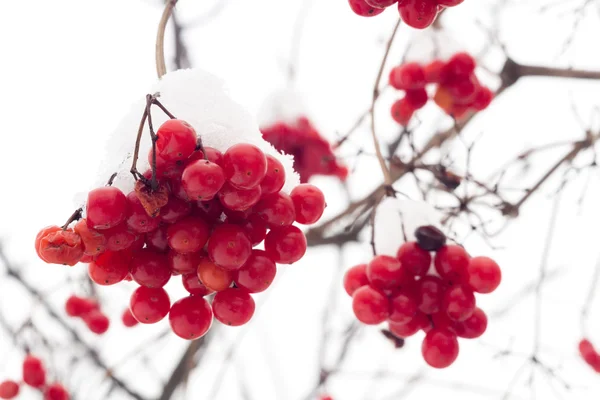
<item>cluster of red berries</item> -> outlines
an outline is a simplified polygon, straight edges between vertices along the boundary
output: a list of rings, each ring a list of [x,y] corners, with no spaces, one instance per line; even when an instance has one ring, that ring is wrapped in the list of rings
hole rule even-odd
[[[579,350],[580,354],[583,359],[595,372],[600,373],[600,355],[589,340],[585,339],[582,339],[579,344]]]
[[[92,332],[99,335],[103,334],[108,330],[110,323],[108,318],[100,309],[100,304],[93,299],[72,295],[66,300],[65,309],[68,316],[81,318],[86,325],[90,330]]]
[[[41,360],[35,356],[27,355],[24,360],[22,366],[22,382],[31,387],[41,392],[44,400],[69,400],[70,397],[68,391],[59,383],[55,383],[48,385],[46,381],[46,370]],[[20,383],[12,380],[7,380],[0,383],[0,399],[13,399],[17,397],[20,391]]]
[[[274,146],[277,150],[294,156],[294,169],[298,172],[302,183],[306,183],[313,175],[320,175],[335,176],[342,180],[346,179],[348,175],[348,169],[336,159],[330,144],[318,131],[306,117],[298,117],[294,123],[280,122],[261,128],[263,138]]]
[[[367,17],[374,16],[380,14],[387,8],[397,3],[398,10],[403,21],[408,25],[417,29],[423,29],[428,27],[433,23],[439,12],[448,7],[452,7],[462,3],[465,0],[348,0],[351,8],[357,15]]]
[[[44,228],[37,236],[36,249],[41,259],[49,263],[72,265],[87,261],[90,278],[99,285],[113,285],[124,280],[133,280],[139,285],[130,298],[130,311],[135,320],[145,324],[156,323],[168,315],[171,327],[175,334],[186,339],[196,339],[204,335],[211,326],[213,316],[222,323],[233,326],[245,324],[253,316],[255,304],[251,294],[267,290],[276,273],[276,264],[291,264],[301,259],[306,252],[307,244],[303,232],[292,223],[313,224],[321,217],[326,205],[323,193],[315,186],[302,184],[294,188],[289,195],[281,191],[286,181],[284,166],[276,158],[265,154],[256,146],[244,143],[233,145],[223,154],[213,148],[199,146],[197,134],[191,126],[182,120],[170,119],[158,128],[155,149],[148,155],[156,169],[148,172],[136,182],[135,190],[126,195],[116,187],[108,186],[89,191],[86,206],[86,218],[80,220],[73,228],[55,226]],[[173,275],[181,275],[182,283],[190,295],[172,304],[164,287]],[[216,292],[211,306],[203,296]],[[264,241],[264,250],[252,249]]]
[[[389,76],[389,82],[392,87],[404,92],[404,97],[396,101],[391,108],[391,114],[395,121],[401,125],[406,126],[412,117],[415,111],[425,106],[429,99],[429,95],[426,89],[427,85],[432,84],[436,85],[435,92],[433,99],[437,105],[449,115],[457,119],[461,118],[471,111],[481,111],[488,107],[494,97],[493,93],[489,88],[482,86],[475,74],[476,62],[474,58],[467,53],[462,52],[454,55],[446,62],[439,60],[435,60],[427,65],[411,62],[400,65],[392,69]]]
[[[406,338],[422,330],[426,333],[422,346],[422,354],[425,361],[434,368],[444,368],[450,366],[458,357],[459,349],[457,337],[476,338],[482,335],[487,327],[487,316],[477,305],[474,293],[491,293],[499,286],[501,279],[501,269],[492,259],[485,257],[470,257],[463,247],[456,245],[446,245],[446,236],[434,226],[423,226],[415,231],[417,242],[407,242],[400,246],[395,257],[380,255],[374,257],[369,263],[355,266],[348,270],[344,278],[344,288],[352,298],[353,311],[358,320],[365,324],[374,325],[388,321],[390,332],[398,338]],[[433,257],[434,268],[430,269]],[[434,258],[430,252],[435,252]]]

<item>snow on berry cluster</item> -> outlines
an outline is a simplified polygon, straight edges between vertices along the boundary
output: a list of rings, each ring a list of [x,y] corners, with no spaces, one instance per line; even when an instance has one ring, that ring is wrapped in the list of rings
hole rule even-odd
[[[600,353],[595,349],[593,345],[590,341],[586,339],[582,339],[579,344],[579,351],[580,355],[583,359],[595,372],[600,373]]]
[[[357,15],[365,17],[372,17],[380,14],[387,8],[397,3],[398,10],[403,21],[408,25],[417,29],[423,29],[428,27],[433,23],[439,12],[448,7],[453,7],[462,3],[465,0],[349,0],[350,7]]]
[[[69,400],[70,397],[68,392],[63,385],[57,382],[50,384],[47,383],[46,370],[43,363],[39,358],[32,355],[27,355],[24,360],[22,366],[22,383],[23,383],[39,392],[43,396],[43,400]],[[21,383],[13,380],[6,380],[0,383],[0,399],[14,399],[18,397],[21,389]]]
[[[415,62],[405,63],[392,69],[389,76],[389,82],[392,87],[403,92],[404,96],[392,105],[391,112],[393,119],[401,125],[406,126],[415,112],[426,105],[429,99],[429,95],[425,87],[430,84],[435,85],[433,100],[443,111],[454,118],[459,119],[471,111],[481,111],[488,107],[493,98],[493,92],[488,88],[482,85],[475,74],[476,62],[472,56],[467,53],[462,52],[454,55],[446,62],[439,60],[435,60],[425,66]]]
[[[344,288],[352,298],[352,308],[357,319],[366,325],[376,325],[387,321],[391,333],[399,338],[408,338],[421,330],[427,333],[422,343],[422,354],[425,361],[434,368],[446,368],[456,360],[459,352],[458,337],[471,339],[481,336],[487,328],[487,316],[477,305],[474,292],[485,294],[493,292],[500,284],[501,272],[497,264],[488,257],[471,257],[462,246],[446,244],[446,236],[438,229],[430,225],[420,227],[415,231],[416,241],[406,242],[399,247],[395,256],[377,255],[367,264],[360,264],[348,270],[344,278]]]

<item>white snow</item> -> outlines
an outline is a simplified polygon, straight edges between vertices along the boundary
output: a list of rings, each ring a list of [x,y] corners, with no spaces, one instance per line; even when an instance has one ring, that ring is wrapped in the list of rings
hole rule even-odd
[[[302,95],[297,91],[293,89],[283,89],[272,93],[264,100],[258,115],[258,120],[261,127],[270,125],[276,122],[280,122],[295,123],[298,117],[307,115],[307,110]]]

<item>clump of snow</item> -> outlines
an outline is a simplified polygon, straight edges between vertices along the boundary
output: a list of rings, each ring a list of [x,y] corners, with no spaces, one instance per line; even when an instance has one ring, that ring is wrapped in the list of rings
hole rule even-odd
[[[255,118],[239,104],[230,97],[223,81],[210,73],[197,69],[188,69],[171,72],[162,77],[146,94],[160,93],[158,99],[176,118],[184,120],[191,124],[202,139],[204,145],[213,147],[223,152],[236,143],[251,143],[280,160],[285,167],[286,181],[283,191],[288,193],[299,184],[299,177],[293,168],[293,156],[280,154],[270,143],[263,140]],[[115,171],[118,175],[113,184],[126,193],[133,189],[134,181],[130,171],[137,132],[146,102],[145,92],[125,116],[108,140],[103,159],[99,169],[98,179],[94,187],[104,186],[109,178]],[[147,156],[152,145],[147,124],[142,137],[137,168],[142,173],[149,168]],[[155,131],[169,118],[158,107],[152,106],[152,120]]]
[[[307,110],[301,94],[293,89],[283,89],[272,93],[264,100],[259,112],[258,117],[259,125],[262,127],[271,125],[277,122],[282,122],[295,124],[298,118],[307,114]]]
[[[441,213],[428,203],[410,200],[387,197],[377,206],[374,223],[375,227],[375,247],[377,254],[395,256],[398,249],[404,242],[403,225],[408,241],[412,241],[416,240],[414,233],[417,228],[424,225],[431,225],[435,226],[443,231],[441,222],[443,217]]]

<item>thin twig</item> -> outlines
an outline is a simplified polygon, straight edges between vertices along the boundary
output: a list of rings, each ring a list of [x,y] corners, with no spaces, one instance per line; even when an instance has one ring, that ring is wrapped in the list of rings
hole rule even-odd
[[[171,16],[174,7],[176,6],[177,0],[167,0],[161,19],[159,23],[156,41],[156,53],[155,55],[156,67],[158,78],[162,78],[167,72],[164,53],[164,42],[166,26]]]

